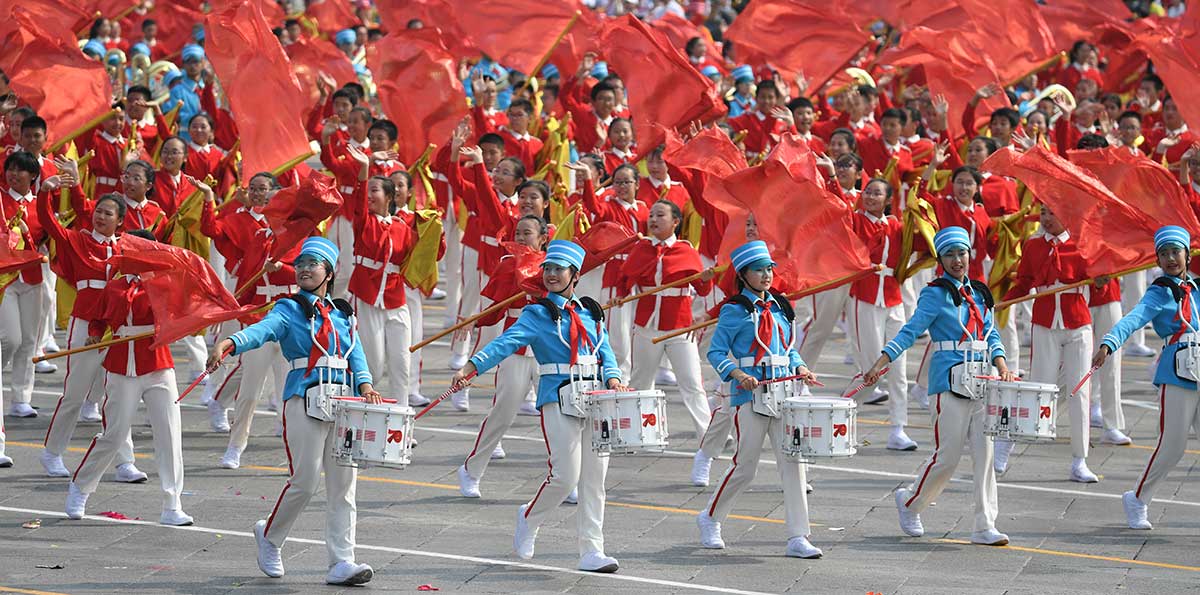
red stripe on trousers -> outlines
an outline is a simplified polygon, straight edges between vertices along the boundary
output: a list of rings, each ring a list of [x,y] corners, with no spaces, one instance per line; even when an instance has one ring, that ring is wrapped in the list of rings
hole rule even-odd
[[[912,503],[919,495],[924,483],[928,476],[932,468],[937,462],[937,452],[940,447],[940,437],[939,432],[941,409],[940,405],[941,393],[938,393],[936,407],[937,418],[935,422],[934,428],[935,450],[930,462],[922,476],[915,492],[905,504],[905,507],[909,507]]]
[[[733,473],[736,469],[738,462],[738,454],[740,450],[740,425],[737,414],[740,410],[740,406],[735,407],[734,417],[735,433],[737,437],[737,447],[733,456],[732,465],[724,478],[720,487],[714,497],[708,513],[711,519],[721,495]]]
[[[549,469],[546,479],[535,495],[534,499],[530,502],[525,511],[525,517],[527,518],[529,513],[545,488],[550,482],[550,478],[553,472],[553,468],[550,456],[551,454],[551,447],[545,429],[544,419],[545,415],[540,409],[540,417],[541,427],[548,457],[547,462]]]
[[[288,440],[288,436],[286,418],[286,400],[285,400],[282,414],[283,436],[285,451],[288,461],[289,476],[294,475],[292,456],[290,452],[290,448]],[[266,538],[282,500],[291,485],[291,477],[285,485],[275,504],[264,528],[263,535]]]
[[[1140,481],[1135,494],[1138,499],[1141,500],[1141,494],[1144,484],[1158,454],[1162,444],[1165,425],[1165,384],[1160,389],[1160,405],[1159,428],[1160,433],[1157,444]]]

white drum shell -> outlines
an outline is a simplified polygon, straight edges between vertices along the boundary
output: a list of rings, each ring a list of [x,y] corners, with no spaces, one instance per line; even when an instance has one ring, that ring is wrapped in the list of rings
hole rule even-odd
[[[592,430],[592,449],[602,456],[610,454],[643,454],[664,452],[668,445],[668,434],[666,416],[666,396],[661,390],[643,390],[639,391],[603,391],[590,394],[588,404],[589,420]]]
[[[852,399],[821,397],[788,398],[783,405],[784,435],[780,438],[782,451],[794,459],[805,460],[816,458],[839,458],[854,456],[857,450],[856,426],[857,405]]]
[[[1055,439],[1056,402],[1059,391],[1058,385],[1020,381],[1007,382],[1001,381],[989,381],[986,393],[984,434],[1015,442],[1034,442],[1051,441]]]
[[[306,390],[305,395],[306,414],[315,419],[328,422],[334,421],[335,414],[334,409],[334,403],[338,397],[353,397],[353,390],[349,386],[341,384],[317,384]]]
[[[411,462],[412,450],[412,434],[415,412],[412,408],[391,404],[370,404],[360,401],[334,400],[335,417],[333,455],[337,463],[344,466],[359,467],[375,466],[402,469]]]
[[[794,396],[795,385],[794,381],[788,380],[761,385],[753,391],[752,409],[755,413],[774,418],[780,418],[783,414],[784,402]]]

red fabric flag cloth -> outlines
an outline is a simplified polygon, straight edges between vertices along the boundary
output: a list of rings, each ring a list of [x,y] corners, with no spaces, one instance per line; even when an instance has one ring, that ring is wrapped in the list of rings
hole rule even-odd
[[[588,10],[583,10],[580,17],[576,23],[551,54],[549,62],[558,68],[563,79],[574,75],[587,53],[600,53],[601,49],[598,42],[604,23],[607,19],[603,14]]]
[[[288,15],[280,4],[274,0],[208,0],[211,7],[210,13],[221,13],[233,6],[244,3],[249,3],[257,5],[262,11],[267,22],[273,26],[282,26]]]
[[[152,348],[156,349],[193,334],[206,327],[243,316],[258,306],[241,306],[223,284],[207,260],[188,250],[127,235],[119,240],[128,248],[112,260],[116,270],[125,274],[138,275],[151,298],[150,303],[155,319],[155,336]]]
[[[0,298],[4,297],[1,291],[19,277],[16,273],[27,267],[40,264],[44,258],[38,251],[25,249],[21,234],[0,223]]]
[[[633,233],[614,222],[604,221],[591,226],[588,230],[578,237],[577,242],[585,249],[585,258],[582,272],[588,272],[603,264],[615,255],[627,251],[632,244],[635,237]]]
[[[480,51],[462,30],[447,0],[375,0],[375,5],[383,28],[389,36],[407,32],[420,31],[407,29],[409,21],[417,20],[422,23],[424,30],[433,30],[439,32],[446,48],[457,58],[470,56],[477,57]]]
[[[1153,237],[1158,225],[1149,215],[1126,203],[1089,172],[1043,147],[1037,147],[1025,153],[1017,153],[1011,148],[1004,148],[988,158],[981,169],[1014,178],[1024,183],[1039,201],[1047,205],[1067,228],[1087,263],[1087,272],[1091,277],[1114,273],[1141,264],[1154,257]]]
[[[70,0],[30,0],[21,2],[10,2],[0,3],[0,22],[11,21],[13,9],[18,9],[26,13],[28,17],[56,38],[72,42],[76,41],[76,32],[89,27],[94,20],[94,13],[90,13]],[[0,25],[0,30],[5,26]]]
[[[514,269],[518,288],[530,294],[544,296],[547,291],[542,280],[542,273],[541,266],[545,259],[545,252],[514,242],[503,242],[502,246],[508,254],[513,256],[516,261]],[[503,299],[509,296],[503,296],[498,299]],[[487,296],[495,299],[495,296]]]
[[[666,36],[672,46],[686,53],[686,45],[690,39],[698,37],[702,39],[705,46],[707,63],[712,65],[725,75],[731,74],[729,70],[725,65],[720,49],[716,44],[707,29],[702,29],[686,19],[675,14],[668,12],[658,19],[650,23],[652,28],[661,32]]]
[[[465,92],[457,74],[457,62],[445,49],[425,40],[429,35],[405,35],[392,33],[377,42],[368,51],[367,61],[377,87],[384,114],[397,126],[399,133],[399,152],[402,163],[413,163],[429,144],[443,144],[468,111]]]
[[[768,64],[783,73],[788,80],[801,71],[816,85],[820,85],[848,66],[858,53],[872,41],[872,35],[860,27],[852,12],[832,11],[826,6],[816,6],[797,0],[754,0],[738,17],[725,33],[725,38],[734,43],[740,59],[752,65]]]
[[[146,18],[154,19],[158,25],[158,40],[167,52],[169,56],[177,54],[186,45],[194,42],[193,30],[195,25],[204,23],[204,14],[198,10],[187,7],[177,2],[158,2],[151,11],[147,13]],[[124,32],[125,35],[140,38],[140,30],[135,33],[131,31]]]
[[[629,15],[606,23],[599,41],[602,48],[612,48],[604,56],[611,71],[618,73],[626,85],[629,106],[638,143],[638,153],[644,155],[662,143],[666,134],[659,127],[669,129],[685,128],[695,121],[707,123],[725,115],[726,108],[715,85],[695,69],[680,50],[672,47],[664,35],[651,29],[635,17]]]
[[[80,50],[74,38],[63,39],[61,35],[42,28],[31,15],[18,6],[12,10],[10,19],[0,21],[0,69],[9,77],[9,85],[23,103],[30,105],[47,122],[50,144],[77,131],[90,121],[109,110],[113,95],[111,83],[103,65],[86,57]]]
[[[501,64],[528,74],[550,50],[559,33],[563,31],[577,11],[588,10],[576,0],[557,0],[549,2],[538,0],[447,0],[446,4],[462,32],[485,54]]]
[[[708,127],[685,143],[673,130],[667,132],[663,160],[680,169],[692,169],[703,173],[722,178],[749,167],[746,160],[744,151],[738,148],[724,131],[716,127]]]
[[[315,233],[319,224],[336,213],[342,207],[343,198],[337,189],[335,179],[311,170],[309,174],[299,185],[287,187],[277,192],[263,211],[275,240],[271,255],[273,260],[283,256],[303,240]]]
[[[1068,150],[1069,161],[1088,171],[1131,207],[1145,214],[1159,225],[1178,225],[1185,228],[1195,237],[1200,237],[1200,223],[1191,207],[1188,196],[1173,174],[1157,162],[1140,154],[1134,155],[1124,148],[1112,147],[1096,150]]]
[[[348,0],[314,0],[308,6],[305,12],[311,18],[316,21],[317,29],[322,33],[332,37],[339,31],[359,25],[361,21],[351,8]]]
[[[312,152],[302,119],[309,104],[284,52],[257,3],[242,3],[229,6],[225,12],[209,14],[206,19],[206,51],[228,99],[240,135],[243,170],[247,176],[263,171],[273,171]]]
[[[1147,54],[1152,61],[1156,72],[1162,79],[1189,128],[1200,129],[1200,29],[1200,6],[1192,5],[1181,19],[1158,21],[1146,19],[1137,22],[1135,29],[1135,45]]]
[[[306,91],[309,104],[315,104],[319,98],[319,91],[317,83],[319,73],[323,72],[331,76],[339,87],[346,83],[359,81],[354,68],[348,57],[331,42],[327,40],[311,38],[302,38],[284,48],[290,60],[292,69],[302,89]]]
[[[1078,40],[1097,42],[1105,27],[1120,23],[1133,15],[1122,0],[1054,0],[1038,7],[1048,25],[1056,46],[1065,49],[1069,48]],[[1106,54],[1113,49],[1105,46]]]

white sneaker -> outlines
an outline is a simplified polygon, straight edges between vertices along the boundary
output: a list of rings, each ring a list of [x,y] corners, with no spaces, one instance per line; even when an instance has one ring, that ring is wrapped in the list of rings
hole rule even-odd
[[[369,565],[363,564],[359,564],[349,561],[340,561],[331,568],[328,573],[326,579],[326,583],[332,585],[352,586],[366,584],[373,578],[373,570]]]
[[[469,411],[469,389],[465,389],[452,394],[450,398],[451,404],[457,411],[464,412]]]
[[[479,486],[480,479],[472,477],[466,469],[465,465],[458,468],[457,473],[459,482],[460,492],[464,497],[471,498],[481,498],[481,494]]]
[[[918,449],[918,444],[906,435],[902,426],[893,427],[892,432],[887,441],[887,449],[902,451],[914,451]]]
[[[226,433],[230,432],[230,425],[228,419],[227,411],[224,406],[214,399],[207,404],[207,408],[209,415],[210,426],[213,432]]]
[[[1070,481],[1081,483],[1099,483],[1099,478],[1087,467],[1085,459],[1075,459],[1070,472]]]
[[[909,390],[909,394],[918,405],[923,409],[928,409],[930,401],[927,387],[917,384]]]
[[[806,492],[806,494],[812,494],[814,490],[813,484],[806,482],[805,486]]]
[[[76,520],[82,519],[85,514],[86,502],[89,495],[81,492],[73,481],[69,485],[69,489],[65,506],[65,511],[69,519]]]
[[[1103,427],[1103,422],[1102,411],[1099,402],[1093,404],[1090,410],[1090,426],[1094,428],[1099,428]]]
[[[36,418],[38,414],[37,410],[27,403],[14,403],[6,414],[12,417],[23,418]]]
[[[49,374],[57,372],[58,368],[56,364],[44,360],[36,363],[34,369],[36,374]]]
[[[497,444],[490,456],[490,459],[494,460],[506,458],[506,454],[503,448],[501,443],[497,443]]]
[[[813,559],[820,558],[823,554],[822,550],[814,546],[803,536],[789,538],[785,552],[785,556],[807,559]]]
[[[531,416],[535,417],[540,416],[540,412],[536,406],[536,403],[531,401],[523,401],[517,413],[519,416]]]
[[[574,487],[571,491],[564,499],[565,503],[574,505],[578,504],[578,487]]]
[[[1121,445],[1127,445],[1132,444],[1132,439],[1121,431],[1115,428],[1113,429],[1105,430],[1101,442],[1106,444]]]
[[[442,300],[447,297],[447,293],[440,288],[435,287],[430,294],[426,299],[433,300]]]
[[[660,367],[656,373],[655,382],[656,385],[677,386],[677,378],[674,372],[667,368]]]
[[[856,362],[853,354],[851,353],[846,353],[843,359],[843,364],[853,366]]]
[[[40,457],[40,460],[48,476],[53,477],[67,477],[71,476],[70,471],[66,468],[60,455],[55,455],[46,450],[43,450]]]
[[[900,529],[907,535],[914,537],[921,537],[924,533],[922,522],[918,513],[910,511],[905,503],[911,496],[911,492],[907,489],[898,489],[895,493],[895,501],[899,516]]]
[[[705,487],[709,485],[712,459],[705,455],[703,451],[698,450],[694,455],[692,472],[691,473],[691,480],[694,486]]]
[[[535,542],[538,530],[537,528],[530,528],[527,523],[525,516],[528,504],[523,504],[518,509],[514,539],[514,549],[518,557],[524,560],[532,559],[535,548]]]
[[[164,510],[160,517],[160,524],[174,526],[188,526],[192,525],[194,521],[192,517],[181,510]]]
[[[1128,525],[1131,529],[1146,530],[1152,529],[1152,525],[1148,520],[1148,506],[1139,500],[1134,491],[1128,491],[1123,494],[1122,500],[1127,519]]]
[[[148,475],[141,471],[132,463],[120,464],[116,469],[116,473],[115,480],[119,482],[128,483],[143,483],[147,481]]]
[[[51,334],[47,339],[42,346],[42,354],[51,353],[59,353],[62,349],[57,343],[54,337]]]
[[[617,571],[619,567],[618,561],[616,559],[606,555],[602,552],[591,551],[583,555],[580,560],[578,567],[579,570],[600,573],[613,573]]]
[[[888,393],[877,387],[876,387],[869,398],[863,402],[864,404],[871,405],[881,404],[887,402],[889,398]]]
[[[1158,352],[1144,344],[1130,344],[1124,346],[1125,354],[1132,357],[1154,357]]]
[[[281,557],[281,548],[271,543],[265,536],[266,520],[258,520],[254,527],[254,533],[258,549],[257,562],[260,569],[267,577],[278,578],[284,576],[284,569]]]
[[[242,450],[233,445],[229,445],[226,451],[219,461],[219,465],[223,468],[228,469],[238,469],[240,466],[240,455],[242,454]]]
[[[721,524],[711,518],[707,510],[700,513],[697,517],[697,524],[700,531],[700,543],[704,548],[713,549],[723,549],[726,547],[721,534]]]
[[[81,408],[78,417],[78,421],[91,423],[100,422],[102,419],[99,404],[89,402],[85,402]]]
[[[465,354],[452,353],[448,365],[449,369],[456,371],[464,367],[469,358],[469,354]]]
[[[12,458],[0,452],[0,468],[8,468],[12,467],[14,463]]]
[[[999,532],[993,528],[983,531],[977,531],[972,533],[971,542],[979,545],[1000,546],[1004,546],[1009,543],[1009,539],[1007,535]]]
[[[995,440],[994,447],[994,456],[993,467],[997,476],[1002,476],[1006,471],[1008,466],[1010,455],[1016,443],[1005,440]]]
[[[414,393],[409,395],[409,406],[416,407],[422,407],[427,405],[432,401],[420,393]]]

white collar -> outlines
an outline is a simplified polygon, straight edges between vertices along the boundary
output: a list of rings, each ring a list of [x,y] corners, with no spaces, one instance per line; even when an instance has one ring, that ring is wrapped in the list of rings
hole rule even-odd
[[[524,141],[528,141],[532,139],[532,135],[527,132],[522,134],[519,134],[512,130],[507,127],[502,127],[503,130],[511,136],[516,139]]]
[[[211,147],[211,143],[202,146],[192,141],[188,141],[188,146],[192,149],[206,154]]]
[[[759,110],[757,109],[752,113],[760,122],[765,120],[768,116]]]
[[[380,223],[385,224],[391,224],[393,219],[392,215],[381,215],[375,214],[375,216]]]
[[[911,146],[911,145],[917,143],[922,139],[919,135],[912,135],[912,136],[902,139],[902,143],[903,142]]]
[[[100,131],[100,136],[106,141],[110,143],[115,144],[119,143],[122,139],[119,137],[115,137],[111,135],[104,131]]]
[[[102,244],[115,244],[116,239],[117,239],[115,235],[109,236],[105,236],[100,234],[96,231],[93,228],[90,232],[93,238],[97,243]]]
[[[182,170],[174,175],[168,174],[168,176],[175,184],[177,187],[181,183],[182,179]]]
[[[1070,236],[1069,231],[1065,230],[1062,233],[1056,236],[1051,234],[1047,231],[1043,231],[1042,233],[1047,242],[1052,242],[1056,240],[1060,243],[1065,243],[1070,240]]]
[[[1072,62],[1070,66],[1081,72],[1086,72],[1092,69],[1091,65],[1084,64],[1080,64]]]
[[[885,223],[888,216],[884,215],[883,217],[877,217],[868,212],[864,209],[860,209],[858,212],[871,222],[877,224]]]
[[[606,126],[611,125],[612,121],[615,117],[612,113],[606,118],[600,118],[598,114],[597,115],[593,109],[593,114],[599,121],[604,123]],[[615,109],[613,113],[617,113]]]
[[[391,168],[396,162],[390,159],[382,160],[376,159],[372,161],[376,165],[385,168]]]
[[[28,202],[34,200],[35,196],[32,189],[25,194],[24,195],[16,193],[11,187],[7,191],[10,196],[17,202]]]
[[[238,212],[244,212],[249,214],[254,219],[259,222],[263,221],[266,217],[262,213],[256,212],[254,210],[243,205],[238,208]]]
[[[946,198],[952,201],[962,212],[967,213],[973,213],[977,205],[973,202],[969,205],[964,205],[960,202],[952,194]]]
[[[518,195],[515,193],[509,196],[499,195],[499,190],[498,193],[501,204],[516,204],[518,200]]]
[[[126,195],[122,195],[126,204],[130,208],[137,209],[141,209],[145,207],[149,202],[148,198],[143,198],[140,202],[136,202]]]
[[[660,240],[654,237],[650,238],[652,246],[666,245],[668,248],[674,245],[677,239],[673,234],[664,240]]]
[[[619,149],[614,146],[610,150],[611,153],[623,159],[629,159],[634,156],[634,152],[630,150],[623,151]]]
[[[640,202],[636,199],[632,202],[626,202],[615,195],[615,192],[606,195],[607,200],[616,204],[628,211],[637,210]]]
[[[363,148],[368,146],[368,142],[364,141],[360,142],[352,138],[348,138],[348,144],[353,147],[358,148]]]
[[[894,153],[899,151],[903,146],[903,139],[898,139],[897,144],[890,144],[884,139],[880,136],[880,142],[889,153]]]
[[[653,177],[647,176],[647,178],[654,189],[658,189],[665,185],[669,187],[676,185],[676,182],[672,181],[669,177],[662,181],[657,180]]]

